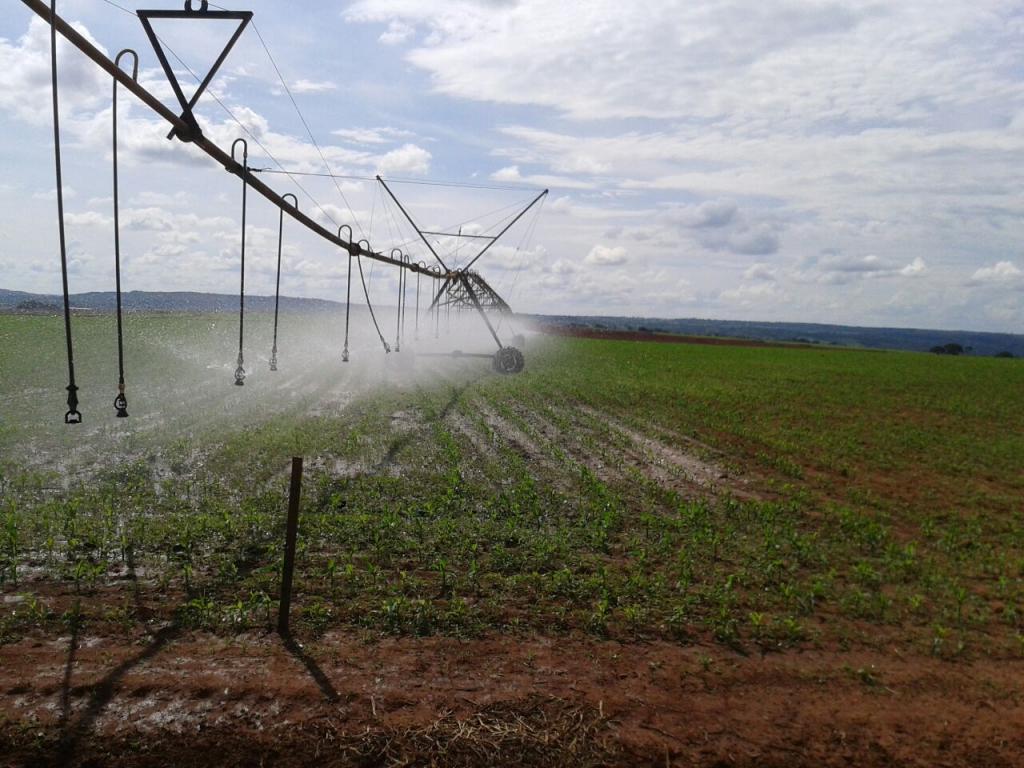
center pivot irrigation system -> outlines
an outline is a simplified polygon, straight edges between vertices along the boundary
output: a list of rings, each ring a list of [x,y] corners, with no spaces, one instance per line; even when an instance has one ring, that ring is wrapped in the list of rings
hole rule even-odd
[[[362,264],[364,257],[399,269],[399,289],[394,350],[399,352],[404,330],[408,274],[416,274],[416,324],[419,328],[419,279],[430,278],[438,286],[425,313],[433,313],[436,330],[441,310],[472,310],[480,316],[498,348],[491,358],[495,371],[516,374],[524,369],[522,350],[503,343],[488,312],[511,316],[510,307],[472,266],[517,222],[549,193],[545,188],[493,235],[452,233],[422,230],[380,175],[375,178],[438,264],[415,261],[399,248],[392,248],[388,254],[374,250],[367,239],[355,241],[351,226],[341,225],[334,234],[300,211],[295,194],[280,194],[254,175],[271,170],[249,167],[247,139],[237,138],[228,153],[205,137],[193,109],[253,17],[252,11],[210,10],[208,0],[202,0],[195,9],[193,0],[186,0],[184,10],[140,10],[136,12],[182,111],[175,113],[138,83],[139,57],[135,51],[125,48],[112,61],[56,13],[56,1],[22,0],[23,4],[50,24],[52,94],[58,221],[69,379],[65,424],[82,422],[75,382],[64,217],[57,73],[57,33],[113,77],[113,107],[112,111],[114,242],[119,375],[118,392],[114,404],[117,417],[128,417],[125,389],[120,264],[119,197],[118,193],[117,88],[122,85],[172,126],[167,138],[193,144],[242,181],[241,244],[241,270],[239,296],[239,339],[234,384],[242,386],[246,376],[243,354],[245,297],[244,287],[247,193],[250,188],[280,208],[273,341],[269,370],[277,371],[277,338],[284,214],[288,215],[327,242],[344,250],[348,256],[348,282],[346,290],[345,335],[342,360],[348,363],[352,267],[354,258],[369,313],[385,352],[391,351],[374,313]],[[165,52],[167,46],[155,33],[151,21],[166,19],[237,21],[238,26],[191,98],[186,98]],[[474,239],[484,244],[463,266],[449,267],[430,241],[430,236]],[[132,57],[131,74],[121,68],[124,57]],[[337,179],[329,170],[325,176]],[[281,171],[291,176],[303,174]]]

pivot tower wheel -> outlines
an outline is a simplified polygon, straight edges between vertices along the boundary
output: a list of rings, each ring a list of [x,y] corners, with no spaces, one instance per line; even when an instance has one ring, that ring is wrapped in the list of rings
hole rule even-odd
[[[525,366],[525,360],[521,351],[515,347],[507,346],[498,350],[493,359],[493,367],[496,372],[504,374],[513,374],[521,372]]]

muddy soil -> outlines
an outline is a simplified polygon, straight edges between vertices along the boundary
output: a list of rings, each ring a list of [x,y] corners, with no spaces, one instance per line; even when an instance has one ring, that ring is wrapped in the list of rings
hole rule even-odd
[[[31,638],[0,648],[0,765],[508,765],[845,766],[1019,766],[1024,756],[1024,662],[1014,660],[945,661],[888,651],[811,650],[763,656],[742,656],[712,644],[626,643],[567,637],[383,638],[350,632],[331,633],[306,646],[265,633],[229,638],[182,631],[169,624],[147,636],[130,639],[91,637]]]

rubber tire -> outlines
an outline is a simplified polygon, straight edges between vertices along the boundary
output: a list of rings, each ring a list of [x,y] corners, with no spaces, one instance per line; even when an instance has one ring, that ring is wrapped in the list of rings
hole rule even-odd
[[[519,373],[525,368],[525,359],[521,351],[515,347],[507,346],[499,350],[494,356],[492,364],[495,371],[502,374],[514,374]]]

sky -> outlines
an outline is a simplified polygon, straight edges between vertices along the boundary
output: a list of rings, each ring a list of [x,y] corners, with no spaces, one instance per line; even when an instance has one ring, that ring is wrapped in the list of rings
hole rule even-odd
[[[518,312],[692,317],[1024,332],[1024,9],[1018,1],[652,0],[648,2],[517,0],[373,0],[287,3],[253,0],[232,10],[254,10],[254,18],[196,109],[205,134],[227,150],[236,137],[249,138],[249,166],[354,177],[262,175],[277,191],[296,193],[301,208],[332,229],[345,224],[383,253],[400,246],[416,261],[432,258],[372,176],[382,174],[420,227],[444,233],[492,234],[544,187],[551,192],[476,263],[481,273]],[[166,138],[167,125],[123,89],[118,102],[123,281],[125,290],[237,291],[239,281],[242,183],[192,147]],[[47,25],[16,0],[7,0],[0,21],[0,288],[60,292]],[[111,78],[68,45],[57,46],[71,291],[112,290]],[[173,108],[173,94],[136,17],[102,0],[60,0],[57,11],[110,55],[127,46],[140,54],[139,81]],[[337,248],[284,221],[281,291],[288,295],[343,299],[347,266]],[[230,21],[156,21],[187,94],[207,69],[232,31]],[[245,290],[272,295],[276,273],[279,215],[263,198],[248,196]],[[446,262],[464,264],[487,240],[430,236]],[[375,302],[393,303],[398,284],[394,271],[377,264],[370,280]],[[181,7],[177,2],[118,0],[127,9]]]

